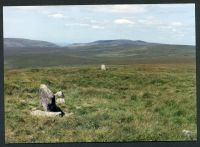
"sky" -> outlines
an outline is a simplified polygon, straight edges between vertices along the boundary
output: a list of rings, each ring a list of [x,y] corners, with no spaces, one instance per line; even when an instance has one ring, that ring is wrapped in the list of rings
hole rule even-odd
[[[3,7],[3,29],[4,38],[22,38],[47,41],[62,45],[74,43],[84,43],[99,40],[127,39],[134,40],[141,40],[149,42],[161,43],[176,44],[195,45],[195,4],[130,4],[128,5],[89,5],[47,6],[7,6]]]

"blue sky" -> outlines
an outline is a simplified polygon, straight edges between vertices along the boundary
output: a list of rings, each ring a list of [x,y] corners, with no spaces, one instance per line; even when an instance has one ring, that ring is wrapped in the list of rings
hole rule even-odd
[[[137,5],[105,5],[63,6],[22,6],[14,7],[8,6],[3,8],[4,33],[4,37],[25,38],[29,39],[49,41],[55,43],[62,45],[73,43],[79,43],[90,42],[98,40],[117,39],[121,39],[142,40],[150,42],[154,42],[174,44],[182,44],[195,45],[195,4],[167,4]]]

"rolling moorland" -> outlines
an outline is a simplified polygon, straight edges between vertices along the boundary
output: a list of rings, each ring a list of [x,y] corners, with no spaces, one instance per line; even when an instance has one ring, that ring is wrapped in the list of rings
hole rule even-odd
[[[38,67],[61,66],[83,65],[100,64],[113,64],[118,65],[122,64],[153,63],[195,63],[195,47],[186,45],[172,45],[164,44],[150,43],[138,40],[137,41],[127,40],[102,40],[89,43],[84,43],[80,44],[78,43],[70,45],[63,47],[58,46],[52,43],[40,41],[36,41],[24,39],[8,38],[4,38],[4,61],[5,69],[18,68],[33,68]]]
[[[174,141],[197,140],[196,105],[196,79],[195,46],[179,45],[173,45],[150,43],[138,40],[137,41],[125,40],[103,40],[81,44],[77,43],[63,47],[47,42],[8,38],[4,40],[4,66],[5,70],[4,81],[5,111],[5,139],[6,143],[39,143],[62,142],[115,142],[146,141]],[[41,83],[47,84],[54,93],[60,90],[65,94],[65,104],[59,104],[60,108],[65,112],[71,112],[74,114],[68,117],[44,118],[31,116],[30,112],[35,109],[43,110],[39,103],[38,90]],[[102,72],[99,65],[103,63],[106,64],[107,70]],[[190,136],[184,135],[182,130],[188,130],[192,132]]]

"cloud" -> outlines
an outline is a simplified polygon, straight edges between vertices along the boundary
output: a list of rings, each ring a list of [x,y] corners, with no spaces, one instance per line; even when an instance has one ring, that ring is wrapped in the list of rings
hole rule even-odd
[[[65,26],[72,26],[85,27],[90,27],[91,25],[90,24],[82,23],[67,23],[69,24],[65,24]]]
[[[49,14],[48,17],[57,18],[65,18],[65,16],[61,13],[56,13],[54,14]]]
[[[184,37],[186,32],[186,31],[183,30],[186,25],[185,25],[180,22],[173,22],[171,23],[163,23],[161,24],[157,27],[160,31],[172,34],[177,37],[180,38]]]
[[[136,23],[127,19],[117,19],[113,21],[115,24],[125,24],[132,25]]]
[[[187,32],[183,29],[187,28],[187,24],[181,23],[183,22],[176,21],[166,22],[159,18],[151,16],[146,16],[148,17],[142,18],[142,19],[138,17],[133,17],[128,19],[126,18],[116,19],[112,22],[119,25],[125,25],[130,26],[134,25],[137,29],[146,29],[155,30],[155,32],[158,32],[168,34],[172,34],[177,37],[181,38],[185,36],[185,32]],[[133,20],[134,18],[134,22]]]
[[[183,37],[185,31],[183,29],[187,26],[181,22],[177,21],[173,22],[165,22],[160,19],[157,18],[152,16],[148,16],[148,17],[142,19],[138,18],[129,19],[126,18],[116,19],[112,22],[119,25],[124,25],[133,26],[134,24],[134,27],[141,28],[149,29],[167,33],[172,33],[177,36],[179,37]],[[132,20],[134,19],[134,21]]]
[[[16,8],[18,10],[25,10],[29,11],[30,9],[30,11],[35,10],[40,10],[45,7],[37,6],[18,6],[14,7],[13,5],[13,8]]]
[[[63,7],[61,10],[61,7],[47,6],[10,6],[12,7],[8,7],[12,9],[12,11],[22,12],[27,13],[35,13],[39,14],[50,15],[50,16],[55,14],[59,12],[59,13],[62,12],[63,12]]]
[[[119,13],[117,12],[122,13],[141,13],[145,12],[147,7],[144,5],[113,5],[111,9],[110,8],[111,12],[116,12]]]
[[[162,21],[161,20],[156,18],[157,17],[149,16],[148,17],[141,19],[140,19],[136,22],[140,25],[151,26],[157,26],[162,24]]]
[[[79,23],[81,24],[77,23],[76,25],[84,27],[89,27],[91,25],[84,23]]]
[[[92,28],[95,29],[104,29],[105,27],[104,26],[92,25]]]
[[[134,12],[134,14],[143,13],[147,11],[148,6],[146,5],[135,5],[131,4],[125,5],[127,4],[123,4],[121,5],[111,5],[97,6],[93,7],[93,9],[91,10],[96,11],[104,12],[108,13],[106,12],[111,13],[129,13],[133,14]]]
[[[180,8],[184,10],[186,9],[186,10],[190,8],[194,9],[195,8],[195,4],[160,4],[156,5],[156,6],[162,9],[167,9],[167,10],[171,9],[175,9]],[[152,7],[155,7],[155,5],[152,5]]]
[[[73,27],[74,26],[83,27],[95,29],[102,29],[106,28],[103,26],[90,24],[84,23],[68,23],[70,24],[65,24],[65,26],[68,26]]]
[[[181,22],[164,22],[161,20],[157,18],[150,16],[144,19],[138,19],[140,20],[136,21],[136,25],[141,26],[141,27],[144,26],[153,28],[163,31],[180,32],[178,31],[185,27],[187,26],[185,25]]]
[[[173,26],[180,27],[184,25],[180,22],[172,22],[171,25]]]

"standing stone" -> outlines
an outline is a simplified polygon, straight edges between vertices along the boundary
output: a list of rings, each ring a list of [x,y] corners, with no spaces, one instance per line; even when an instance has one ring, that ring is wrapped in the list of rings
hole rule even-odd
[[[40,85],[39,94],[40,100],[43,107],[44,111],[53,112],[61,112],[62,114],[63,116],[64,114],[64,113],[57,105],[56,107],[55,96],[47,86],[43,84]]]
[[[106,67],[103,63],[101,66],[101,70],[106,70]]]
[[[48,106],[52,105],[50,106],[55,106],[55,97],[53,93],[52,93],[50,89],[48,89],[48,87],[46,85],[42,84],[40,85],[39,94],[40,98],[42,106],[43,106],[44,111],[50,111],[50,107]]]

